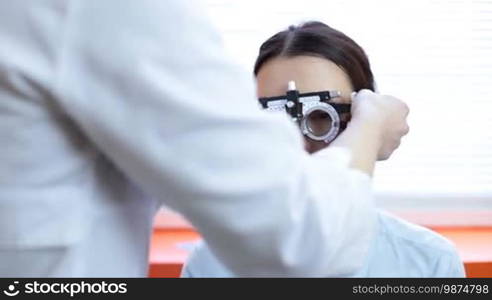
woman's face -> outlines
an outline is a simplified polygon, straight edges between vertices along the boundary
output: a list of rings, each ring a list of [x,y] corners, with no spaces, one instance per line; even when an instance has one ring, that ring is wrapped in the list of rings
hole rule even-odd
[[[285,94],[287,90],[288,81],[295,81],[297,89],[302,93],[331,90],[337,90],[341,92],[341,97],[333,99],[333,102],[346,103],[350,103],[350,95],[353,90],[352,86],[348,77],[344,71],[332,62],[326,59],[312,56],[297,56],[293,57],[280,57],[274,58],[266,62],[260,69],[257,75],[257,93],[258,97],[271,97]],[[310,154],[328,146],[324,141],[315,141],[305,137],[305,148]]]

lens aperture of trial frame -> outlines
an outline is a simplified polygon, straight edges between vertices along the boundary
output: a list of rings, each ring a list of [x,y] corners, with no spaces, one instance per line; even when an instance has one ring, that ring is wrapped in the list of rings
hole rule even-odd
[[[326,112],[322,110],[313,110],[307,117],[306,124],[308,129],[313,135],[318,136],[322,136],[328,133],[332,126],[332,119],[330,115]]]

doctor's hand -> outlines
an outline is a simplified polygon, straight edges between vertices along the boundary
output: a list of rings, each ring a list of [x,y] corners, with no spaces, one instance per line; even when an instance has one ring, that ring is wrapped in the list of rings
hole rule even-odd
[[[352,93],[352,117],[346,128],[330,145],[346,148],[351,152],[351,159],[350,164],[352,168],[363,172],[372,175],[376,160],[386,160],[400,144],[401,138],[408,133],[409,128],[406,120],[409,112],[408,106],[400,100],[394,97],[377,94],[368,90],[362,90],[357,93]]]
[[[379,127],[379,138],[380,148],[378,152],[378,160],[387,160],[395,150],[399,147],[401,140],[409,131],[409,127],[407,121],[407,117],[409,113],[409,108],[404,102],[392,96],[378,94],[366,89],[352,94],[352,120],[362,119],[361,122],[372,123]]]

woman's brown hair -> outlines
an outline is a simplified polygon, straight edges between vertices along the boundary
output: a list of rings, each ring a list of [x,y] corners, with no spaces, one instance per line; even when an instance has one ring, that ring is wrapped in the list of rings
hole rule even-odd
[[[324,58],[333,62],[346,72],[351,81],[353,89],[356,91],[363,89],[375,90],[374,78],[372,73],[367,55],[361,47],[354,41],[343,33],[321,22],[313,21],[296,26],[291,26],[286,30],[279,32],[268,39],[261,45],[254,69],[254,74],[257,75],[262,66],[269,60],[278,57],[291,57],[303,55],[310,55]]]

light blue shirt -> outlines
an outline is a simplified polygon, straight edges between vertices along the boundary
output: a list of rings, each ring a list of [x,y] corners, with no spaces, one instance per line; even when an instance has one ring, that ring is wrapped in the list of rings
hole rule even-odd
[[[463,264],[453,244],[442,236],[430,230],[403,220],[388,213],[380,211],[378,215],[378,231],[370,249],[364,265],[353,277],[465,277]],[[182,271],[182,277],[234,277],[232,273],[217,260],[204,242],[199,242]]]

